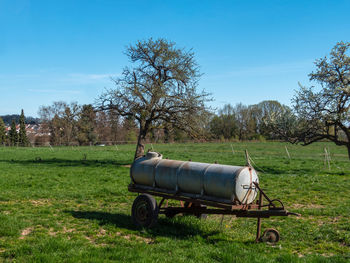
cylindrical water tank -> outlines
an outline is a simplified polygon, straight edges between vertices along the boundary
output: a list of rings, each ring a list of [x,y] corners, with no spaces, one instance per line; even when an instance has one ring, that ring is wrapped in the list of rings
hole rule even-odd
[[[242,204],[249,204],[253,202],[257,194],[257,190],[253,182],[259,182],[256,171],[251,167],[234,166],[226,165],[202,163],[197,162],[162,159],[160,154],[153,152],[148,152],[145,157],[142,157],[135,160],[131,167],[130,173],[133,183],[156,189],[162,189],[165,191],[174,191],[179,194],[191,194],[195,196],[211,197],[229,202],[239,201]]]

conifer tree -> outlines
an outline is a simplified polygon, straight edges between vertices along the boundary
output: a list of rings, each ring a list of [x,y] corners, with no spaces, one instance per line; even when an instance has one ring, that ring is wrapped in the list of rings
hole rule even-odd
[[[6,140],[6,128],[2,118],[0,116],[0,145],[3,144],[5,144]]]
[[[25,123],[25,118],[23,109],[22,109],[19,121],[20,126],[19,130],[18,139],[19,146],[28,146],[28,139],[26,134]]]
[[[82,145],[90,143],[90,144],[95,142],[97,138],[97,136],[95,132],[96,120],[96,114],[93,109],[92,105],[88,104],[89,105],[83,105],[80,114],[80,118],[77,123],[78,132],[77,133],[77,138],[80,145]]]
[[[16,130],[16,124],[14,119],[13,118],[11,125],[11,127],[9,133],[9,139],[11,146],[13,146],[17,145],[18,139],[18,134]]]

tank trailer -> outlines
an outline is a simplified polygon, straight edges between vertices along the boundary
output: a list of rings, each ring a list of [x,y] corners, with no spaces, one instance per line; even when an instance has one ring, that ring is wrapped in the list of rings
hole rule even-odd
[[[280,235],[276,229],[268,228],[261,235],[261,219],[276,216],[301,215],[286,211],[283,204],[279,199],[270,199],[260,187],[258,175],[254,168],[249,165],[245,166],[235,166],[194,162],[163,159],[161,154],[154,152],[149,152],[144,156],[136,159],[133,163],[130,170],[131,182],[128,191],[140,193],[133,202],[132,209],[132,220],[138,226],[150,228],[156,224],[159,214],[163,214],[167,217],[173,217],[178,214],[187,214],[194,215],[200,218],[204,218],[209,214],[233,215],[239,217],[257,218],[257,225],[256,242],[263,241],[274,243],[279,241]],[[167,205],[169,199],[179,200],[181,205],[177,207]],[[162,198],[158,205],[153,195]]]

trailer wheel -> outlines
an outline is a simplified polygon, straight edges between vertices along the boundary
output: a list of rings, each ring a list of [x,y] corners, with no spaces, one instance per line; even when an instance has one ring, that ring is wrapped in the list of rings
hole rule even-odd
[[[140,195],[134,200],[132,208],[132,219],[135,225],[142,227],[152,228],[157,222],[158,216],[158,209],[156,201],[153,196],[152,196],[148,194],[143,194],[141,195]]]
[[[272,228],[269,228],[265,230],[261,238],[261,241],[271,243],[277,243],[280,239],[280,235],[278,231],[276,229]]]

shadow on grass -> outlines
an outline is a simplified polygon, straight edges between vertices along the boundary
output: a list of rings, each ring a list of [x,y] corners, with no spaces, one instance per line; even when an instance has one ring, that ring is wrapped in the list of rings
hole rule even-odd
[[[200,224],[197,219],[193,218],[188,218],[188,220],[167,219],[163,218],[159,218],[156,226],[151,229],[145,229],[145,231],[153,236],[162,236],[180,239],[186,239],[193,236],[198,235],[205,239],[221,232],[217,230],[208,232],[201,229]],[[112,213],[93,211],[66,211],[64,212],[69,213],[75,218],[82,219],[97,220],[100,225],[112,224],[119,228],[122,228],[130,230],[144,230],[141,228],[137,227],[133,224],[130,216],[124,214],[116,213],[112,214]],[[215,239],[215,242],[222,241],[222,239],[218,238],[212,239],[208,242],[212,243]],[[192,219],[193,223],[190,223]]]
[[[61,167],[76,167],[80,166],[97,167],[105,165],[121,166],[126,165],[130,165],[130,162],[126,161],[110,160],[76,160],[58,159],[54,158],[50,159],[46,159],[44,160],[39,157],[35,158],[37,159],[29,160],[0,160],[0,162],[11,163],[19,164],[24,165],[29,165],[38,164],[51,165]]]

